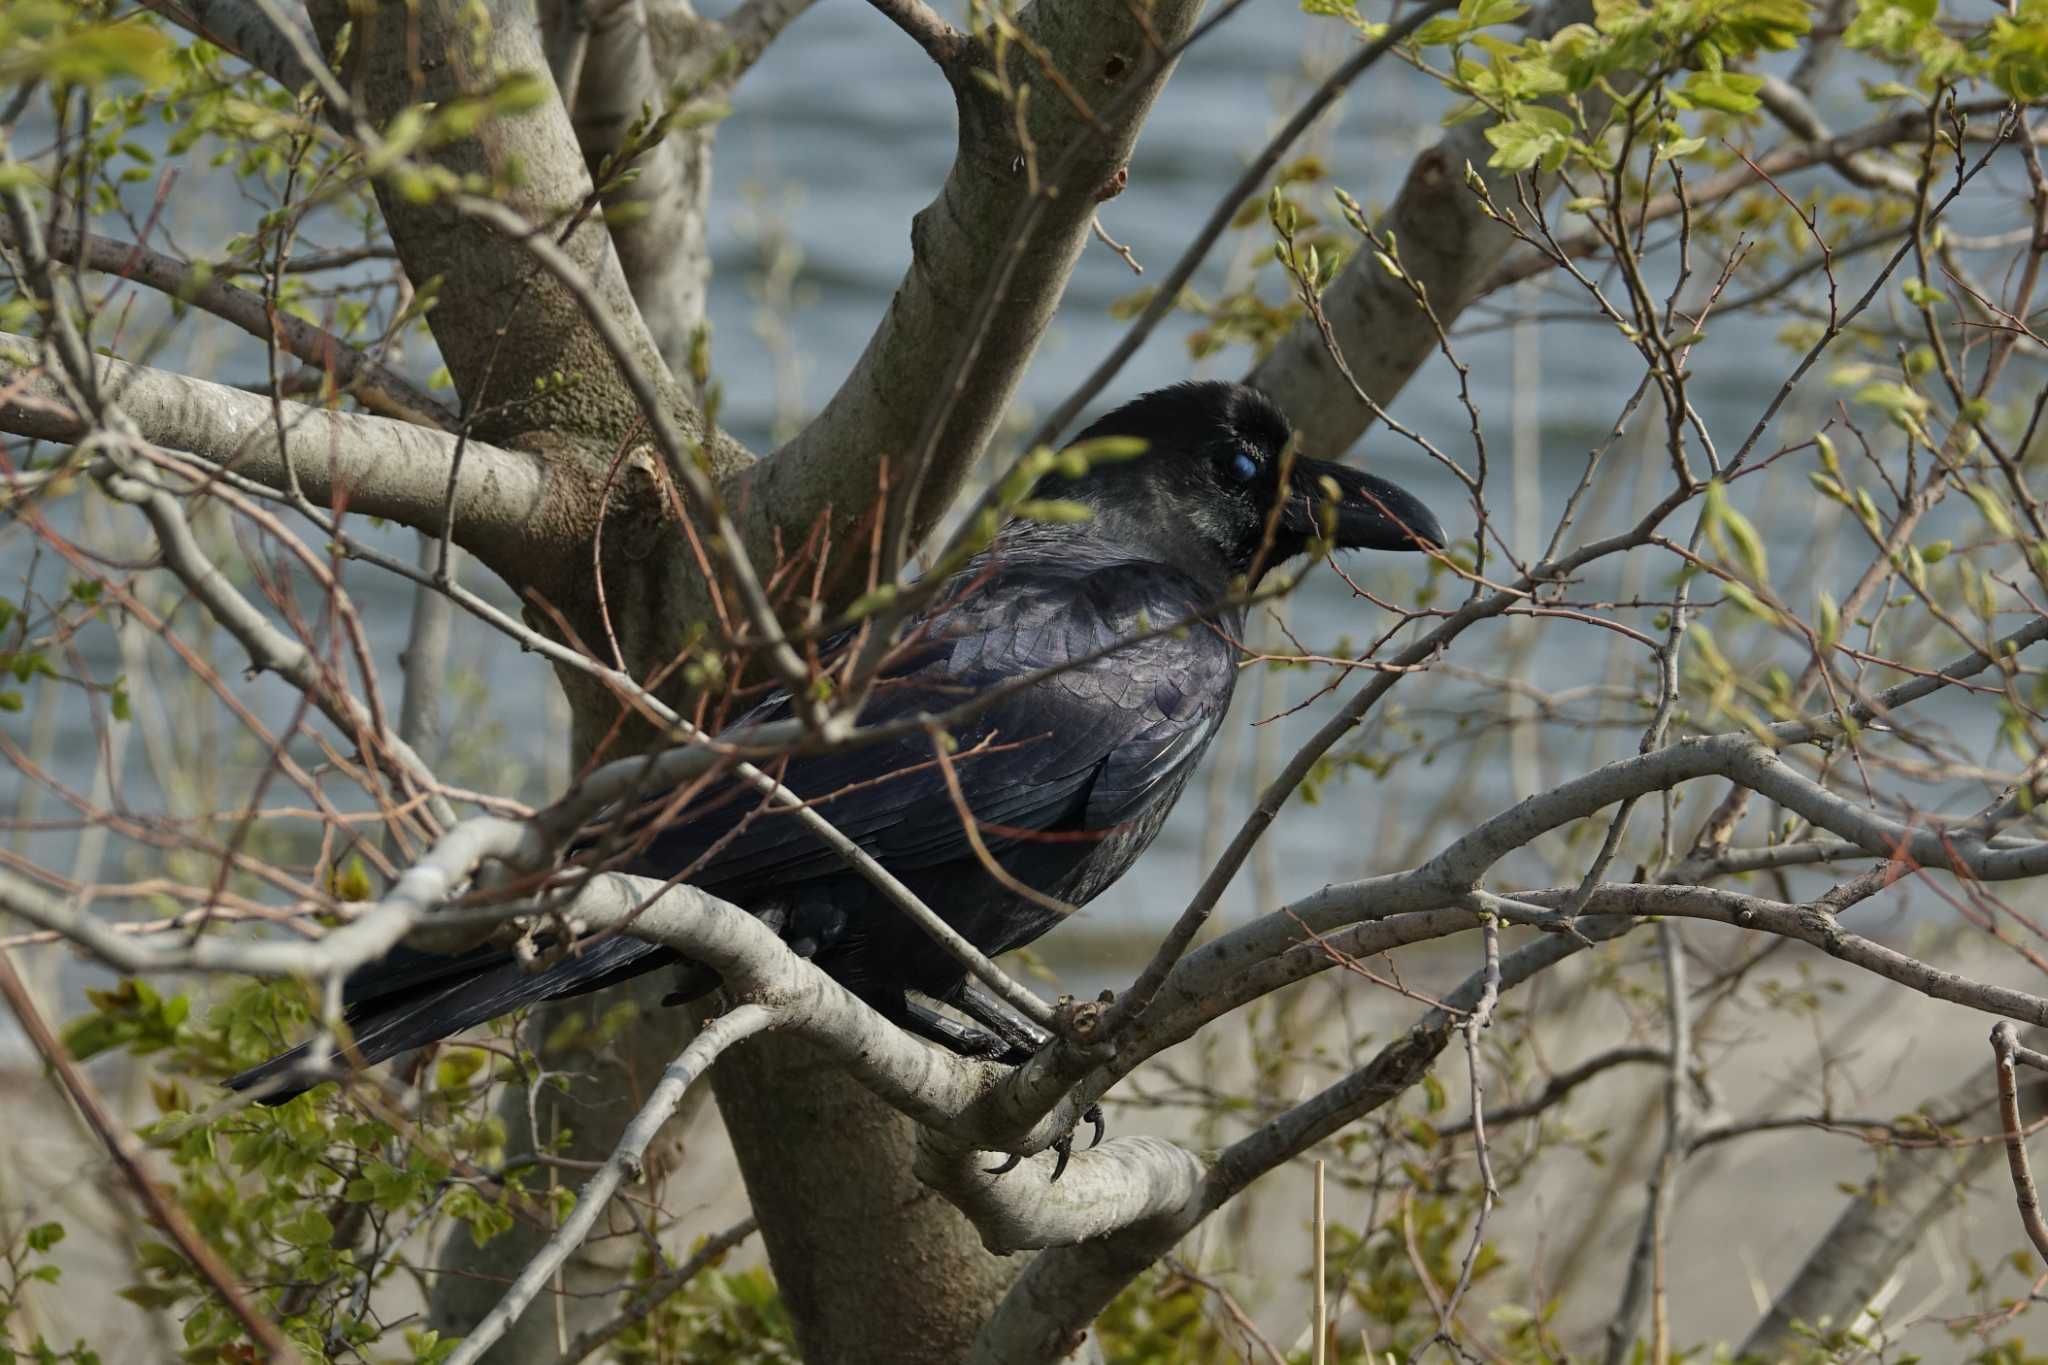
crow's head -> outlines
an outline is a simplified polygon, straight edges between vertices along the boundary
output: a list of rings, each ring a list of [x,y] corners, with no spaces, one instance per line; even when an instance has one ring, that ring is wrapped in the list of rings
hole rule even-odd
[[[1385,480],[1339,464],[1311,459],[1289,448],[1292,432],[1279,408],[1260,391],[1233,382],[1186,382],[1143,395],[1098,419],[1076,438],[1076,445],[1104,437],[1136,437],[1145,443],[1144,453],[1132,459],[1096,461],[1079,479],[1053,474],[1040,483],[1036,496],[1080,501],[1091,507],[1095,532],[1146,548],[1171,563],[1237,575],[1261,571],[1305,551],[1314,540],[1339,548],[1421,550],[1446,544],[1446,533],[1435,516],[1414,496]]]

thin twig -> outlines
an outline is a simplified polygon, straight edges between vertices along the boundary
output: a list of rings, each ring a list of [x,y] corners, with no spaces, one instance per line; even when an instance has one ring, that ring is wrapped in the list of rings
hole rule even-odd
[[[2039,1195],[2031,1173],[2021,1118],[2014,1064],[2022,1051],[2029,1051],[2029,1065],[2041,1065],[2048,1060],[2019,1046],[2016,1030],[2010,1021],[2001,1020],[1992,1030],[1991,1037],[1998,1086],[1999,1104],[2009,1167],[2021,1223],[2039,1254],[2048,1260],[2048,1222],[2044,1222]]]

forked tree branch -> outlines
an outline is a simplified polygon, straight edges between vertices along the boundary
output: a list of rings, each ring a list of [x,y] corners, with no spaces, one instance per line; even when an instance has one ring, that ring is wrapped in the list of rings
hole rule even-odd
[[[556,97],[517,117],[485,117],[468,136],[420,149],[411,169],[454,178],[429,196],[401,193],[383,178],[375,182],[380,210],[410,279],[438,281],[437,304],[426,317],[476,434],[514,445],[537,433],[555,441],[562,459],[577,459],[601,475],[603,455],[638,425],[642,405],[619,371],[620,363],[642,376],[663,414],[703,440],[717,472],[728,473],[751,457],[722,434],[711,430],[677,386],[635,304],[594,200],[593,185],[562,101]],[[350,130],[378,154],[377,130],[418,103],[487,98],[510,76],[549,79],[537,24],[510,20],[474,27],[468,7],[450,0],[357,12],[339,0],[317,0],[308,7],[323,42],[334,44],[344,24],[350,25],[346,75],[332,88],[356,91],[361,105],[346,108]],[[616,360],[557,273],[539,268],[517,245],[529,234],[545,237],[571,261],[626,344]],[[504,218],[487,220],[462,210],[454,186],[489,185]],[[418,64],[419,52],[451,53],[450,59]]]
[[[944,68],[959,110],[958,152],[939,197],[911,223],[913,262],[861,356],[826,405],[801,433],[746,474],[744,534],[757,557],[770,552],[779,537],[798,538],[828,515],[834,550],[850,565],[867,543],[851,531],[874,506],[877,489],[916,490],[915,504],[900,509],[893,542],[914,545],[949,505],[1003,413],[1052,316],[1090,231],[1098,195],[1121,169],[1172,63],[1164,58],[1194,29],[1198,3],[1168,0],[1144,8],[1079,0],[1040,0],[1017,13],[1005,60],[1016,81],[1034,86],[1020,129],[1017,109],[974,77],[989,72],[993,49],[982,39]],[[825,593],[833,604],[847,602],[866,585],[852,574],[828,574]],[[884,577],[893,577],[896,557],[885,547]]]
[[[2025,1127],[2021,1115],[2016,1066],[2023,1056],[2033,1066],[2048,1064],[2048,1058],[2019,1044],[2017,1032],[2009,1020],[2001,1020],[1991,1032],[2001,1126],[2021,1225],[2039,1254],[2048,1261],[2048,1222],[2044,1222],[2039,1192],[2033,1178],[2025,1142]]]

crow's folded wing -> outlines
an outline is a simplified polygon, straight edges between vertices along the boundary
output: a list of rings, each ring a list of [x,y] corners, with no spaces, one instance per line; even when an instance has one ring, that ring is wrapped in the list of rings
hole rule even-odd
[[[1035,569],[1000,574],[967,601],[936,615],[875,690],[859,718],[868,727],[951,710],[979,696],[995,698],[950,728],[950,765],[986,848],[998,854],[1037,833],[1107,831],[1143,809],[1161,782],[1197,758],[1228,704],[1234,663],[1232,646],[1204,625],[1170,633],[1146,633],[1184,617],[1196,606],[1190,585],[1154,565],[1122,565],[1083,574]],[[960,802],[952,795],[930,734],[919,731],[858,748],[789,758],[780,780],[850,839],[899,875],[974,859]],[[838,872],[844,861],[794,817],[734,783],[680,813],[633,862],[632,871],[676,876],[735,899]],[[748,722],[780,718],[780,705],[750,715]]]

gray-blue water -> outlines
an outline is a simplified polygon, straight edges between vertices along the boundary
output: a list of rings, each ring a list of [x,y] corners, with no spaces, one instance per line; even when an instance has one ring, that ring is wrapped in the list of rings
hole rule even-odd
[[[954,150],[950,93],[919,51],[869,7],[831,0],[802,17],[740,85],[718,140],[712,220],[714,361],[727,426],[759,450],[773,446],[779,425],[818,409],[860,349],[909,261],[909,220],[939,186]],[[1262,910],[1328,882],[1406,866],[1484,813],[1635,746],[1643,715],[1632,700],[1648,678],[1641,650],[1587,626],[1550,620],[1524,643],[1501,623],[1468,632],[1448,662],[1557,692],[1605,684],[1614,696],[1573,702],[1519,757],[1487,721],[1500,685],[1448,670],[1398,686],[1362,742],[1373,754],[1409,754],[1383,783],[1358,772],[1279,822],[1257,869]],[[1319,73],[1351,50],[1348,30],[1263,0],[1182,61],[1132,157],[1129,189],[1102,209],[1103,224],[1156,275],[1174,259],[1222,190]],[[1492,506],[1507,526],[1519,501],[1541,544],[1593,446],[1604,440],[1642,371],[1633,351],[1609,329],[1561,320],[1497,327],[1501,307],[1584,308],[1581,300],[1559,292],[1505,296],[1468,315],[1458,346],[1489,434]],[[1216,792],[1193,789],[1147,861],[1086,913],[1098,926],[1159,925],[1177,913],[1198,878],[1202,844],[1234,829],[1264,773],[1330,712],[1330,696],[1270,728],[1249,723],[1307,698],[1325,673],[1246,676],[1233,740],[1217,746],[1230,775]],[[540,800],[550,764],[546,668],[463,617],[454,654],[470,682],[451,700],[450,723],[467,769]],[[1384,62],[1305,143],[1369,209],[1390,201],[1411,157],[1436,139],[1447,100],[1426,77]],[[1813,506],[1803,456],[1737,487],[1736,501],[1766,529],[1783,583],[1845,592],[1865,553],[1840,516]],[[1020,393],[1015,428],[1058,401],[1120,335],[1108,307],[1141,284],[1110,250],[1091,245]],[[1692,398],[1725,450],[1746,434],[1793,361],[1772,323],[1734,319],[1714,325],[1695,355]],[[1386,618],[1323,570],[1290,603],[1292,630],[1319,653],[1376,636]],[[1572,539],[1613,531],[1664,490],[1666,469],[1655,442],[1626,437],[1609,457],[1616,474],[1595,496]],[[178,247],[207,257],[252,211],[195,159],[168,205]],[[1190,375],[1238,376],[1250,362],[1241,349],[1191,362],[1186,319],[1163,326],[1124,370],[1103,403]],[[1430,362],[1391,405],[1394,414],[1470,466],[1474,451],[1451,367]],[[257,378],[262,354],[243,336],[202,318],[182,321],[158,359],[231,381]],[[1376,431],[1352,455],[1429,498],[1457,533],[1472,525],[1455,483],[1405,442]],[[411,593],[358,566],[348,572],[395,700]],[[96,732],[70,692],[29,689],[36,705],[61,695],[51,766],[80,787],[90,784]],[[61,593],[63,573],[20,524],[0,533],[0,581]],[[1582,597],[1669,595],[1672,562],[1640,560],[1589,576]],[[1266,255],[1264,228],[1226,237],[1194,285],[1209,297]],[[1764,449],[1813,429],[1835,397],[1823,365],[1783,412]],[[134,811],[152,810],[157,787],[140,742],[130,742],[120,799]],[[94,627],[74,641],[86,668],[103,679],[123,671],[109,631]],[[1351,571],[1398,599],[1413,593],[1415,567],[1357,559]],[[1511,416],[1536,443],[1534,487],[1513,485]],[[116,843],[96,873],[109,881],[143,874],[153,860]],[[264,680],[239,685],[273,722],[290,714],[283,690]],[[122,335],[147,336],[162,314],[156,300],[137,293]],[[27,836],[36,855],[69,866],[73,838],[58,831]],[[229,801],[246,796],[256,773],[247,756],[217,772]],[[0,720],[21,745],[30,746],[35,705]],[[1954,708],[1936,709],[1967,729],[1980,758],[1994,758],[1983,731]],[[1515,864],[1527,881],[1571,874],[1569,862]],[[797,263],[790,289],[763,290],[772,260]],[[0,772],[0,812],[15,808],[21,775]],[[409,555],[410,536],[365,530],[376,543]],[[1867,257],[1843,269],[1845,294],[1871,265]],[[1241,878],[1232,913],[1250,910],[1250,875]],[[1782,643],[1772,656],[1796,672],[1801,660]],[[434,357],[416,350],[408,366],[424,376]],[[46,819],[61,808],[45,794],[35,808]],[[1649,610],[1618,615],[1648,631]]]

